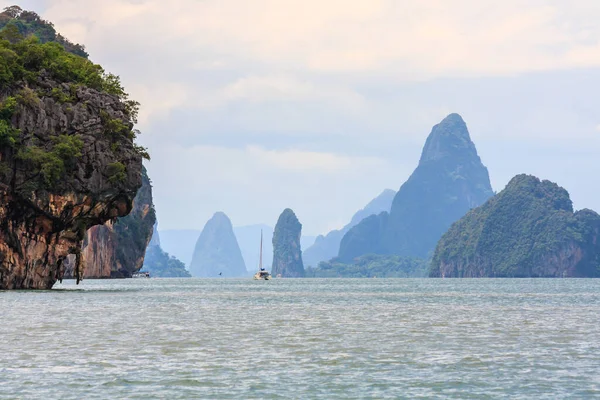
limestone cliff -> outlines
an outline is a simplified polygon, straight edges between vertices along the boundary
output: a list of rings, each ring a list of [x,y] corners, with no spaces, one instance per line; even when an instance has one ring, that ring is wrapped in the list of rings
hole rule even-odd
[[[433,128],[426,142],[417,168],[396,194],[389,213],[383,213],[375,220],[371,217],[364,220],[353,228],[345,235],[340,244],[339,257],[344,262],[350,262],[356,257],[367,254],[391,254],[409,257],[428,258],[434,250],[436,243],[448,228],[471,209],[484,203],[493,194],[487,169],[482,163],[463,119],[457,114],[451,114]]]
[[[222,212],[217,212],[213,216],[206,224],[197,241],[194,251],[190,267],[190,272],[193,277],[236,277],[245,276],[247,272],[243,258],[233,230],[232,224],[228,217]]]
[[[430,275],[434,277],[600,277],[600,215],[590,210],[574,211],[568,192],[554,183],[526,175],[519,175],[512,179],[505,189],[482,206],[473,210],[454,224],[439,242],[431,266]]]
[[[110,221],[103,225],[97,225],[88,230],[84,242],[82,254],[86,267],[83,278],[120,278],[129,277],[142,268],[147,247],[152,239],[156,217],[152,199],[152,187],[144,167],[142,173],[142,185],[133,201],[133,208],[130,214],[115,221]],[[74,277],[74,259],[70,256],[68,261],[65,265],[65,277]]]
[[[85,58],[69,53],[57,43],[40,43],[35,37],[23,38],[14,26],[8,26],[0,32],[0,169],[0,289],[50,289],[64,274],[64,260],[70,254],[76,255],[75,275],[79,281],[84,275],[84,266],[81,252],[83,239],[89,228],[126,215],[132,210],[134,197],[142,182],[141,163],[144,151],[134,144],[135,133],[133,129],[138,104],[128,100],[116,77],[108,74]]]
[[[302,226],[294,213],[291,209],[285,209],[279,218],[274,231],[273,240],[273,258],[271,275],[275,277],[283,277],[294,278],[303,277],[305,273],[302,258],[302,253],[300,241]]]

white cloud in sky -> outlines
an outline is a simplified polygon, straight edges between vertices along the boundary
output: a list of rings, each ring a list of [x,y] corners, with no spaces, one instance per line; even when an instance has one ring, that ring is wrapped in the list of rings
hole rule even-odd
[[[106,0],[99,2],[84,0],[45,0],[44,16],[52,20],[65,35],[88,46],[94,59],[101,61],[121,56],[107,64],[122,74],[134,94],[143,97],[137,88],[142,83],[158,93],[167,92],[174,83],[187,84],[188,96],[180,96],[177,102],[157,96],[146,103],[150,109],[168,109],[188,105],[185,99],[196,95],[213,100],[210,104],[226,105],[226,100],[243,96],[252,101],[286,100],[295,96],[322,101],[324,96],[331,102],[339,101],[343,107],[360,103],[360,97],[350,88],[347,80],[358,82],[370,79],[383,79],[390,82],[403,82],[455,76],[488,76],[600,65],[600,25],[592,22],[600,20],[600,11],[596,0],[553,1],[489,0],[459,0],[451,2],[438,0],[409,0],[401,2],[393,0],[253,0],[173,0],[167,3],[161,0]],[[188,82],[199,69],[214,71],[236,71],[228,78],[210,83]],[[319,75],[335,80],[345,76],[345,87],[327,88],[315,83]],[[125,71],[122,63],[127,63],[136,73]]]
[[[319,233],[346,220],[386,187],[398,189],[416,164],[424,140],[431,127],[451,111],[463,114],[497,190],[516,173],[531,172],[566,186],[580,205],[600,209],[600,192],[585,182],[596,180],[594,153],[600,144],[595,87],[600,87],[600,7],[597,0],[403,0],[102,0],[23,0],[22,7],[37,11],[69,39],[85,44],[93,60],[121,77],[129,93],[143,104],[140,116],[141,142],[149,147],[153,160],[149,165],[162,228],[197,228],[219,208],[228,212],[236,224],[274,221],[283,207],[294,207],[309,233]],[[0,8],[15,2],[0,0]]]
[[[94,41],[94,33],[101,30],[113,36],[141,29],[141,33],[155,32],[148,40],[157,43],[182,40],[193,50],[209,48],[218,53],[277,65],[337,72],[344,71],[393,69],[387,73],[417,73],[427,77],[444,76],[462,72],[485,74],[524,72],[533,70],[599,65],[600,59],[598,39],[600,32],[598,25],[584,23],[600,16],[596,0],[576,0],[569,2],[507,0],[502,2],[462,0],[451,2],[436,0],[412,0],[400,2],[393,0],[284,0],[255,0],[251,2],[240,0],[173,0],[168,3],[158,0],[106,0],[102,2],[90,2],[86,0],[50,0],[47,15],[77,40]],[[81,20],[79,29],[74,27],[75,20]],[[82,36],[82,26],[89,32]],[[186,54],[193,59],[194,53]]]
[[[260,103],[272,101],[281,101],[324,102],[334,106],[339,106],[343,108],[357,109],[364,105],[364,100],[360,95],[348,88],[325,85],[319,86],[307,81],[302,81],[291,76],[248,76],[240,79],[222,88],[210,98],[206,98],[206,106],[217,106],[226,104],[230,102],[245,101],[253,103]]]

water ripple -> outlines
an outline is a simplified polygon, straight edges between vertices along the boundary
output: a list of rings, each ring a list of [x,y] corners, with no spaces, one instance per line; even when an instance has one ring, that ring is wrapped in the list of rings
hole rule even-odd
[[[242,399],[429,398],[482,399],[505,398],[600,398],[600,280],[573,279],[529,280],[323,279],[256,281],[246,280],[154,279],[147,280],[85,281],[79,286],[68,280],[50,292],[0,292],[1,321],[0,326],[0,399],[107,399],[157,399],[234,398]]]

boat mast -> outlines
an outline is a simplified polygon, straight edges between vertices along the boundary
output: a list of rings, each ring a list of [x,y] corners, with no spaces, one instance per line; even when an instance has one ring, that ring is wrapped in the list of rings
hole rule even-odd
[[[259,267],[259,271],[263,270],[262,269],[262,256],[263,238],[263,233],[261,228],[261,233],[260,250]]]

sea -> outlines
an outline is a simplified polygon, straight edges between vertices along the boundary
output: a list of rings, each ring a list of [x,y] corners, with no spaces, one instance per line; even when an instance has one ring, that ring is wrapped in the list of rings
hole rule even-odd
[[[248,279],[150,279],[105,280],[65,281],[49,291],[0,292],[0,399],[443,399],[574,399],[600,398],[600,280],[584,279],[275,279],[267,282]]]

